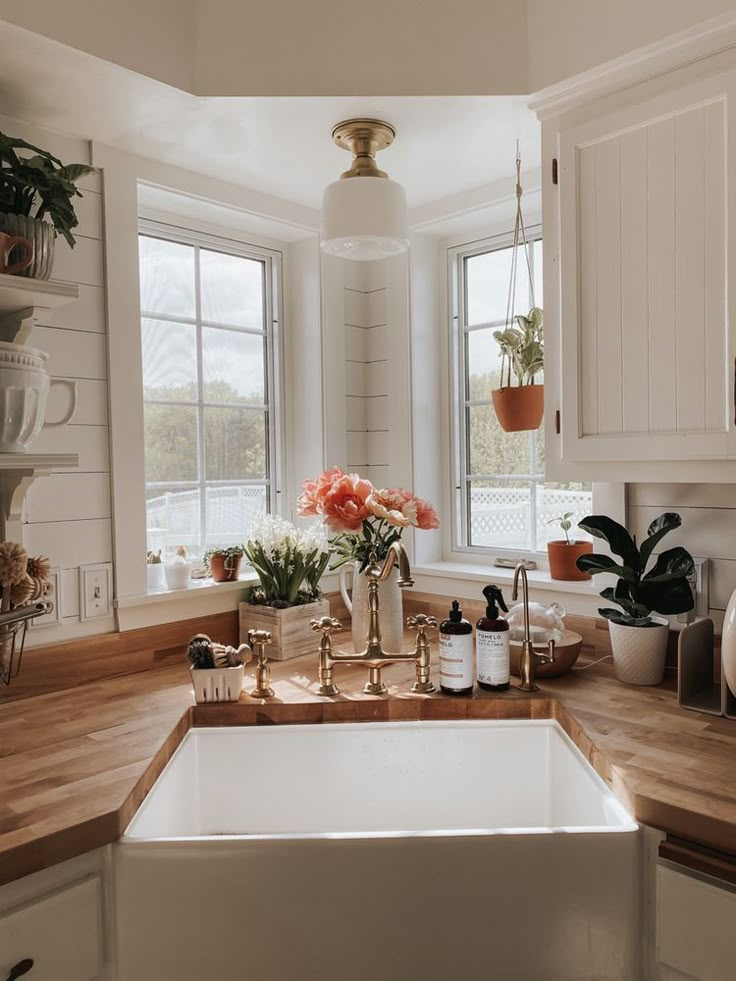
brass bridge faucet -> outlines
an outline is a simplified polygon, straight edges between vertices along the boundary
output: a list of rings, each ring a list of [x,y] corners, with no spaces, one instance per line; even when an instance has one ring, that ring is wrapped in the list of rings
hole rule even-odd
[[[415,662],[416,678],[411,690],[416,693],[430,693],[436,690],[430,679],[429,664],[430,646],[426,631],[436,626],[436,619],[422,614],[408,618],[407,625],[417,629],[417,637],[414,651],[390,653],[383,651],[380,623],[378,584],[387,578],[396,563],[399,567],[399,588],[413,587],[408,556],[402,544],[396,540],[390,547],[383,565],[379,565],[375,552],[370,555],[369,565],[365,572],[368,582],[369,624],[365,650],[358,654],[333,651],[332,634],[342,629],[340,621],[327,617],[311,621],[312,630],[321,634],[319,653],[319,695],[332,696],[339,694],[339,690],[333,679],[333,668],[336,663],[363,664],[368,667],[369,677],[363,688],[364,693],[376,695],[386,693],[387,689],[382,679],[382,668],[389,664],[408,661]]]
[[[547,652],[540,652],[535,649],[531,640],[529,617],[528,581],[526,570],[523,562],[519,562],[515,568],[512,592],[512,600],[516,602],[518,595],[518,583],[520,577],[522,584],[522,598],[524,613],[524,637],[520,659],[520,671],[521,681],[518,687],[521,691],[530,692],[537,691],[538,687],[535,681],[537,667],[541,664],[555,662],[555,640],[549,639]]]

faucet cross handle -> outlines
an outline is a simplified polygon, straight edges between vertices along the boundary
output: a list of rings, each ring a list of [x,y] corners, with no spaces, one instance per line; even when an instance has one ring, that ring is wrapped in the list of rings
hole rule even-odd
[[[423,614],[417,614],[407,618],[407,626],[410,628],[415,628],[423,632],[430,628],[437,628],[437,622],[436,617]]]
[[[314,619],[310,621],[310,627],[315,632],[320,632],[328,636],[332,633],[341,632],[343,628],[341,621],[335,618],[328,616],[324,616],[316,620]]]
[[[272,634],[269,630],[251,629],[248,633],[248,640],[257,660],[256,671],[256,686],[250,693],[252,697],[259,698],[273,697],[274,693],[270,685],[270,669],[265,651],[266,647],[272,643]]]
[[[412,686],[411,691],[418,694],[430,694],[436,690],[430,678],[430,643],[427,637],[427,630],[437,628],[436,617],[423,614],[417,614],[407,618],[407,626],[417,630],[414,655],[415,665],[415,681]]]

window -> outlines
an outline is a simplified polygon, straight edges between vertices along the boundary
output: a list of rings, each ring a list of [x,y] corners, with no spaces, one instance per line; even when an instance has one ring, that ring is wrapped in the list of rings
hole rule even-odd
[[[145,229],[139,237],[148,548],[170,555],[181,544],[197,559],[209,547],[243,542],[255,518],[272,509],[274,496],[275,426],[274,320],[277,291],[277,255],[238,248],[233,242],[225,248],[207,240],[177,239]]]
[[[496,551],[543,551],[548,540],[560,537],[561,531],[550,519],[571,510],[577,520],[590,513],[592,501],[591,484],[574,483],[549,483],[544,480],[544,431],[507,433],[500,428],[491,401],[491,391],[500,385],[500,351],[492,333],[504,327],[510,274],[512,249],[507,241],[495,245],[452,252],[456,331],[454,341],[457,369],[455,405],[460,409],[454,421],[457,495],[454,526],[455,546],[464,549],[486,548]],[[533,305],[533,295],[541,305],[542,289],[542,239],[532,238],[529,250],[531,280],[526,262],[519,256],[514,311],[525,312]]]

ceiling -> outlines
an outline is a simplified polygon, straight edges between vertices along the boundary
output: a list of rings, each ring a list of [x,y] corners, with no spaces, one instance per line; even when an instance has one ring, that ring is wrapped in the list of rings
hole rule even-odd
[[[348,166],[350,156],[332,144],[331,129],[340,120],[361,114],[389,120],[397,129],[396,143],[380,155],[380,166],[405,186],[410,207],[416,207],[512,176],[516,142],[519,138],[525,172],[538,169],[540,154],[539,125],[521,96],[457,97],[225,97],[201,98],[5,23],[0,23],[0,111],[5,115],[109,145],[315,208],[319,206],[324,186]],[[28,65],[34,66],[29,85]]]

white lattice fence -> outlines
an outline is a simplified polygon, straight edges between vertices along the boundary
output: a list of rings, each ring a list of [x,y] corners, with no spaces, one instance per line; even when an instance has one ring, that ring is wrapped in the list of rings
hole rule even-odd
[[[470,500],[471,542],[476,545],[483,545],[504,548],[531,548],[531,488],[472,488]],[[562,534],[558,526],[548,522],[565,512],[572,512],[574,525],[591,511],[591,495],[590,491],[550,489],[540,486],[536,490],[536,535],[538,547],[542,547],[550,539],[559,538]],[[577,537],[585,537],[580,532],[576,531]]]
[[[147,501],[147,526],[149,547],[166,551],[181,545],[197,550],[204,546],[229,545],[242,542],[247,538],[254,520],[266,511],[266,487],[249,485],[232,487],[207,487],[205,503],[207,542],[200,542],[200,491],[195,489],[184,491],[168,492]]]

